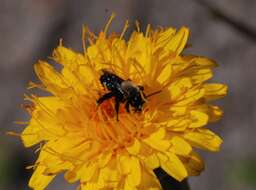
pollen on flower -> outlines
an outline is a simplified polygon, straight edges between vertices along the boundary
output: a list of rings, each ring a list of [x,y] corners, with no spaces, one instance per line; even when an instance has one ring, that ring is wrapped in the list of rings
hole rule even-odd
[[[128,27],[128,22],[126,22],[123,30],[118,34],[106,34],[114,17],[113,14],[104,29],[97,35],[92,33],[87,27],[83,27],[83,44],[84,52],[76,52],[64,46],[62,41],[54,51],[51,59],[62,66],[59,72],[50,64],[45,61],[39,61],[34,68],[40,82],[39,84],[31,82],[28,88],[37,88],[49,92],[49,96],[38,97],[34,95],[25,97],[32,103],[24,106],[31,116],[30,120],[21,135],[24,145],[28,147],[39,144],[39,156],[33,168],[34,172],[28,185],[35,190],[43,190],[60,173],[64,173],[64,177],[69,183],[80,182],[79,189],[84,190],[92,189],[97,190],[103,189],[124,190],[153,190],[162,188],[154,173],[153,170],[160,167],[173,177],[180,181],[189,176],[199,175],[204,167],[203,159],[195,152],[194,147],[212,151],[218,151],[222,142],[221,138],[205,127],[208,123],[217,121],[222,117],[222,111],[218,106],[212,105],[211,101],[224,97],[228,91],[226,85],[206,82],[213,76],[212,69],[216,66],[215,62],[202,56],[188,55],[183,54],[183,50],[186,46],[189,34],[189,28],[183,27],[178,30],[171,28],[161,28],[154,30],[149,24],[145,33],[141,32],[139,25],[127,41],[123,37]],[[136,111],[136,104],[130,103],[130,113],[128,113],[126,105],[128,99],[123,98],[119,103],[118,120],[116,107],[117,95],[104,100],[99,106],[96,101],[110,91],[101,84],[100,77],[103,70],[110,71],[122,79],[118,86],[123,81],[129,81],[133,88],[140,89],[137,96],[142,98],[143,105],[141,111]],[[89,44],[85,44],[88,39]]]

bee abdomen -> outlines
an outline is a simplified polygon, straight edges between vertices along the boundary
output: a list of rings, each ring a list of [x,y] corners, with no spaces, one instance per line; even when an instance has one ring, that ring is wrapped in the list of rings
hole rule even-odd
[[[100,77],[100,81],[102,85],[106,87],[108,90],[112,91],[117,90],[118,87],[120,87],[120,83],[121,84],[123,80],[115,75],[111,73],[107,72],[103,72],[105,73]]]

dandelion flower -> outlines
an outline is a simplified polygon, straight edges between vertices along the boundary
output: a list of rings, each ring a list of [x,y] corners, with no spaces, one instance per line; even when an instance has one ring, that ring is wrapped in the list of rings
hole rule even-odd
[[[154,190],[162,189],[153,170],[160,167],[171,176],[179,181],[190,176],[199,175],[204,167],[203,161],[193,148],[198,148],[213,151],[218,151],[222,142],[221,138],[205,127],[209,123],[219,120],[222,115],[222,109],[209,103],[226,95],[227,88],[224,84],[210,83],[205,83],[213,76],[212,69],[217,66],[215,62],[205,57],[182,54],[187,42],[190,30],[184,26],[177,31],[173,28],[167,28],[151,29],[149,24],[145,33],[141,32],[138,26],[127,41],[123,38],[127,25],[122,33],[107,35],[107,30],[112,17],[104,30],[97,36],[84,27],[83,34],[87,34],[89,43],[87,48],[83,39],[84,52],[80,53],[65,47],[62,42],[54,51],[51,58],[57,63],[61,65],[61,69],[55,69],[53,65],[41,60],[34,65],[35,72],[41,82],[40,84],[31,82],[28,86],[39,88],[50,93],[50,95],[40,97],[35,95],[25,96],[33,103],[27,108],[32,117],[20,137],[27,148],[40,143],[39,156],[33,167],[34,171],[28,186],[36,190],[44,190],[57,174],[63,173],[67,182],[71,183],[79,181],[79,189],[84,190]],[[141,112],[136,112],[127,113],[123,104],[121,103],[119,113],[119,121],[116,120],[115,99],[111,98],[99,105],[95,102],[108,91],[102,85],[99,79],[103,70],[108,70],[125,80],[130,80],[135,84],[143,86],[145,94],[159,92],[147,98]]]

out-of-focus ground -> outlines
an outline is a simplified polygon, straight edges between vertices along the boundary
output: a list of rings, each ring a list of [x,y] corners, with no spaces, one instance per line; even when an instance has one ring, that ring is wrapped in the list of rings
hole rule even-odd
[[[28,189],[26,185],[32,170],[25,170],[25,167],[33,163],[35,156],[32,150],[25,149],[19,139],[5,135],[5,131],[21,131],[23,127],[12,123],[16,120],[28,120],[27,115],[18,106],[23,103],[23,94],[27,92],[26,87],[29,80],[36,80],[33,71],[33,64],[39,59],[45,59],[50,55],[53,48],[57,46],[59,39],[63,38],[66,46],[81,50],[81,26],[86,23],[94,32],[99,32],[112,12],[116,12],[117,16],[111,27],[111,31],[121,31],[125,19],[129,19],[132,23],[137,18],[142,24],[143,28],[148,22],[154,26],[170,26],[179,27],[185,25],[191,29],[190,43],[194,46],[188,52],[210,57],[216,60],[220,66],[215,71],[214,81],[226,83],[229,87],[229,93],[226,98],[218,102],[225,111],[224,118],[218,123],[210,127],[224,138],[224,143],[219,153],[203,152],[206,164],[206,170],[198,177],[188,179],[192,190],[241,190],[256,190],[256,125],[256,84],[256,33],[256,0],[250,0],[127,0],[78,0],[74,1],[66,0],[0,0],[0,110],[0,190],[11,190]],[[60,176],[46,189],[50,190],[57,189],[68,190],[75,189],[75,186],[65,184]]]

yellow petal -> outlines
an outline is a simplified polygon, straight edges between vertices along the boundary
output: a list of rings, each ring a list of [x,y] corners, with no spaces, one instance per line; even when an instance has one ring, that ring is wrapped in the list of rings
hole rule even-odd
[[[130,58],[131,63],[134,58],[141,66],[145,71],[146,73],[150,73],[151,69],[151,56],[150,56],[152,52],[150,40],[149,38],[144,37],[142,33],[140,33],[134,32],[131,37],[128,43],[127,48],[127,60],[129,60]]]
[[[168,161],[162,160],[160,157],[160,164],[163,170],[165,170],[168,174],[176,179],[176,180],[181,181],[188,176],[186,169],[183,164],[178,157],[174,154],[169,152],[168,154],[167,152],[168,157]]]
[[[81,190],[100,190],[101,188],[101,186],[99,184],[95,183],[87,182],[89,183],[87,183],[83,185],[81,185]]]
[[[67,170],[71,170],[75,171],[73,173],[78,169],[73,167],[72,161],[77,161],[79,160],[79,156],[78,156],[80,152],[77,149],[77,145],[78,147],[81,143],[81,139],[80,141],[79,138],[76,139],[71,142],[66,138],[60,138],[59,140],[49,141],[44,145],[41,151],[38,161],[40,164],[46,167],[44,174],[49,175],[56,174],[62,171]],[[86,146],[88,146],[84,143],[81,145],[85,147],[83,147],[83,153],[85,149],[86,151]],[[69,173],[69,177],[70,177],[72,173]],[[69,153],[66,152],[69,151]],[[72,156],[69,155],[71,154]]]
[[[141,181],[141,168],[139,160],[135,157],[131,157],[130,160],[131,161],[125,164],[130,164],[130,168],[131,168],[130,172],[127,176],[127,181],[130,186],[134,186],[135,187],[139,185]]]
[[[157,150],[164,151],[168,149],[170,145],[170,142],[168,141],[163,139],[165,136],[165,130],[164,128],[160,128],[159,130],[154,133],[153,133],[148,137],[144,139],[143,138],[143,142],[144,142],[153,148]]]
[[[50,141],[47,144],[47,148],[54,151],[60,156],[61,156],[62,160],[71,161],[79,161],[80,157],[83,158],[87,156],[90,152],[91,148],[91,142],[90,140],[86,140],[82,137],[80,137],[78,133],[70,133],[62,137],[59,137],[58,140]]]
[[[212,68],[216,67],[216,63],[213,61],[209,59],[203,57],[189,56],[185,56],[183,57],[178,57],[176,58],[177,60],[174,65],[174,73],[175,73],[180,77],[189,77],[194,85],[196,84],[200,84],[205,81],[210,79],[213,75],[212,72]]]
[[[192,119],[190,126],[189,124],[189,128],[196,128],[201,127],[207,124],[208,122],[208,117],[209,119],[208,115],[202,112],[197,111],[193,110],[190,113],[191,117],[191,121]]]
[[[215,122],[219,120],[222,116],[223,115],[223,111],[217,106],[211,106],[210,104],[209,109],[209,122]]]
[[[131,186],[126,179],[124,186],[124,190],[136,190],[138,189],[134,186]]]
[[[72,70],[75,70],[78,66],[79,65],[86,64],[87,62],[83,55],[73,51],[73,50],[67,48],[61,45],[59,45],[53,52],[53,59],[58,63],[62,64],[67,67],[68,67]]]
[[[213,77],[213,74],[211,69],[201,69],[199,70],[198,70],[193,73],[191,73],[191,78],[192,80],[195,84],[200,83],[201,83],[210,79]]]
[[[103,69],[103,68],[107,66],[104,64],[109,63],[111,63],[112,53],[111,44],[111,40],[106,39],[104,35],[104,34],[101,33],[98,38],[97,37],[96,43],[90,45],[87,49],[87,54],[89,58],[91,63],[95,68],[97,70]]]
[[[155,43],[156,49],[161,48],[159,47],[163,47],[170,41],[168,40],[172,39],[175,34],[176,30],[173,28],[169,28],[164,31],[162,32],[159,32],[156,38],[156,42]]]
[[[125,70],[129,68],[127,68],[126,52],[127,48],[126,43],[124,40],[120,39],[114,39],[112,43],[112,63],[117,67]]]
[[[84,85],[85,84],[81,83],[81,76],[77,74],[77,71],[75,72],[72,71],[66,67],[64,67],[61,72],[65,80],[68,85],[72,86],[72,87],[77,93],[81,94],[86,93],[86,91],[84,87]]]
[[[129,153],[133,155],[137,155],[139,153],[141,145],[140,142],[136,139],[135,138],[133,145],[129,147],[126,148]]]
[[[39,79],[40,79],[47,89],[49,91],[54,94],[59,94],[60,96],[62,92],[63,93],[68,90],[70,90],[68,85],[64,79],[64,78],[62,75],[55,71],[53,67],[47,63],[42,61],[39,61],[38,63],[34,65],[34,68],[37,75]]]
[[[118,158],[118,167],[120,171],[123,175],[130,173],[130,164],[126,164],[130,162],[130,158],[128,156],[120,155]]]
[[[146,156],[144,161],[148,168],[153,169],[158,168],[160,165],[158,157],[157,158],[156,154],[153,154]]]
[[[192,55],[182,55],[184,56],[180,57],[184,62],[189,63],[190,68],[194,68],[199,69],[207,68],[211,69],[217,67],[217,63],[215,61],[205,57]]]
[[[53,156],[47,152],[43,151],[41,151],[39,157],[36,162],[37,164],[36,168],[33,174],[30,179],[29,183],[29,187],[30,187],[36,190],[44,190],[46,187],[53,179],[56,175],[45,175],[45,171],[47,168],[42,162],[46,159],[47,159],[51,158],[53,162],[58,161],[58,158],[57,158]]]
[[[99,54],[97,46],[94,44],[92,45],[89,47],[88,46],[87,53],[88,55],[90,60],[98,60]]]
[[[70,183],[74,183],[75,181],[79,180],[80,175],[79,178],[76,172],[72,170],[67,170],[69,171],[65,172],[64,177],[66,181]]]
[[[23,143],[25,147],[29,147],[34,145],[38,143],[44,139],[45,138],[39,135],[40,134],[40,130],[39,128],[32,125],[30,125],[26,127],[23,131],[21,135],[21,138]]]
[[[89,85],[89,88],[91,84],[92,86],[93,80],[94,82],[97,78],[97,76],[95,76],[95,72],[97,72],[90,67],[91,66],[85,65],[81,65],[80,67],[79,65],[78,72],[78,76],[80,76],[80,80],[81,80],[83,85],[87,85],[87,88]],[[88,87],[87,90],[88,92]]]
[[[110,153],[106,153],[104,154],[102,153],[98,158],[99,167],[103,168],[103,167],[107,166],[106,165],[110,160],[112,156],[112,152],[108,152]]]
[[[172,138],[171,141],[172,145],[173,145],[170,150],[174,152],[175,154],[182,155],[186,155],[190,154],[190,153],[192,150],[192,148],[189,143],[184,140],[183,138],[176,136]]]
[[[184,106],[192,103],[196,101],[204,96],[205,90],[203,89],[192,89],[190,90],[186,93],[185,94],[183,98],[174,105],[178,106]]]
[[[101,169],[100,174],[104,180],[104,181],[109,182],[117,182],[119,181],[121,176],[120,177],[120,173],[115,169],[117,168],[111,169],[109,167],[105,167]]]
[[[180,79],[172,83],[171,84],[168,88],[169,91],[171,95],[171,98],[173,101],[176,100],[182,96],[182,94],[192,87],[192,84],[190,78],[186,77],[181,79]]]
[[[187,132],[183,135],[185,139],[186,139],[194,146],[204,149],[212,151],[218,151],[222,143],[222,139],[215,134],[211,131],[207,129],[200,129],[200,130],[192,132]]]
[[[82,163],[84,164],[79,164],[74,167],[74,166],[70,168],[70,169],[65,172],[64,177],[67,182],[72,183],[76,182],[77,180],[82,179],[82,177],[86,171],[86,170],[88,163],[86,162]]]
[[[33,101],[35,102],[35,109],[32,113],[32,118],[29,123],[29,124],[24,130],[21,135],[22,139],[23,142],[26,147],[32,146],[43,140],[49,140],[54,139],[65,134],[65,131],[61,123],[60,124],[58,120],[56,120],[55,115],[58,111],[60,109],[64,109],[64,103],[59,100],[61,99],[54,97],[43,97],[39,98],[35,98]]]
[[[46,168],[47,167],[42,166],[38,166],[34,172],[31,178],[30,179],[29,183],[29,187],[33,188],[35,190],[44,190],[47,186],[53,179],[56,176],[54,175],[47,176],[43,174]]]
[[[144,190],[160,190],[161,188],[161,186],[157,178],[153,172],[153,171],[150,172],[144,169],[143,171],[142,169],[142,175],[141,179],[142,179],[141,183],[139,187],[139,189]]]
[[[173,105],[170,107],[170,111],[174,112],[173,113],[173,117],[185,116],[184,115],[186,114],[188,107],[187,105],[179,106],[181,105]]]
[[[171,120],[167,122],[166,126],[168,130],[175,131],[183,131],[188,127],[191,122],[191,120],[189,119],[184,119],[184,118],[182,115],[179,119],[179,116],[176,120],[176,118],[169,119]]]
[[[158,80],[161,84],[168,80],[171,76],[172,74],[172,65],[170,64],[166,64],[162,70],[160,74],[157,79],[157,82]]]
[[[172,38],[169,42],[165,47],[165,49],[176,53],[178,56],[181,53],[185,46],[187,42],[189,34],[189,29],[185,27],[182,27]]]
[[[202,57],[192,56],[192,60],[193,64],[195,64],[201,68],[213,68],[217,66],[217,63],[215,61],[205,57]]]
[[[204,163],[202,158],[195,152],[191,152],[191,154],[183,158],[181,158],[181,159],[187,170],[190,176],[196,176],[200,174],[204,169]]]
[[[81,181],[84,182],[89,182],[93,176],[98,170],[98,168],[96,164],[95,163],[91,163],[93,164],[84,165],[81,170]]]
[[[72,164],[69,162],[63,161],[59,159],[60,158],[55,156],[55,158],[51,158],[51,157],[46,158],[42,161],[40,162],[43,164],[47,166],[47,167],[44,172],[45,175],[54,175],[59,173],[65,170],[67,170],[73,168]]]
[[[63,79],[60,74],[56,72],[54,68],[46,62],[40,61],[34,65],[34,68],[36,73],[38,77],[46,86],[51,85],[55,85],[61,87],[66,87],[66,85]]]
[[[206,84],[204,85],[205,93],[205,98],[208,100],[213,100],[218,99],[224,97],[227,93],[227,86],[222,84]]]
[[[219,120],[222,116],[223,115],[223,111],[217,106],[215,106],[207,104],[201,104],[193,106],[194,109],[200,112],[206,113],[208,116],[209,122],[215,122]]]

